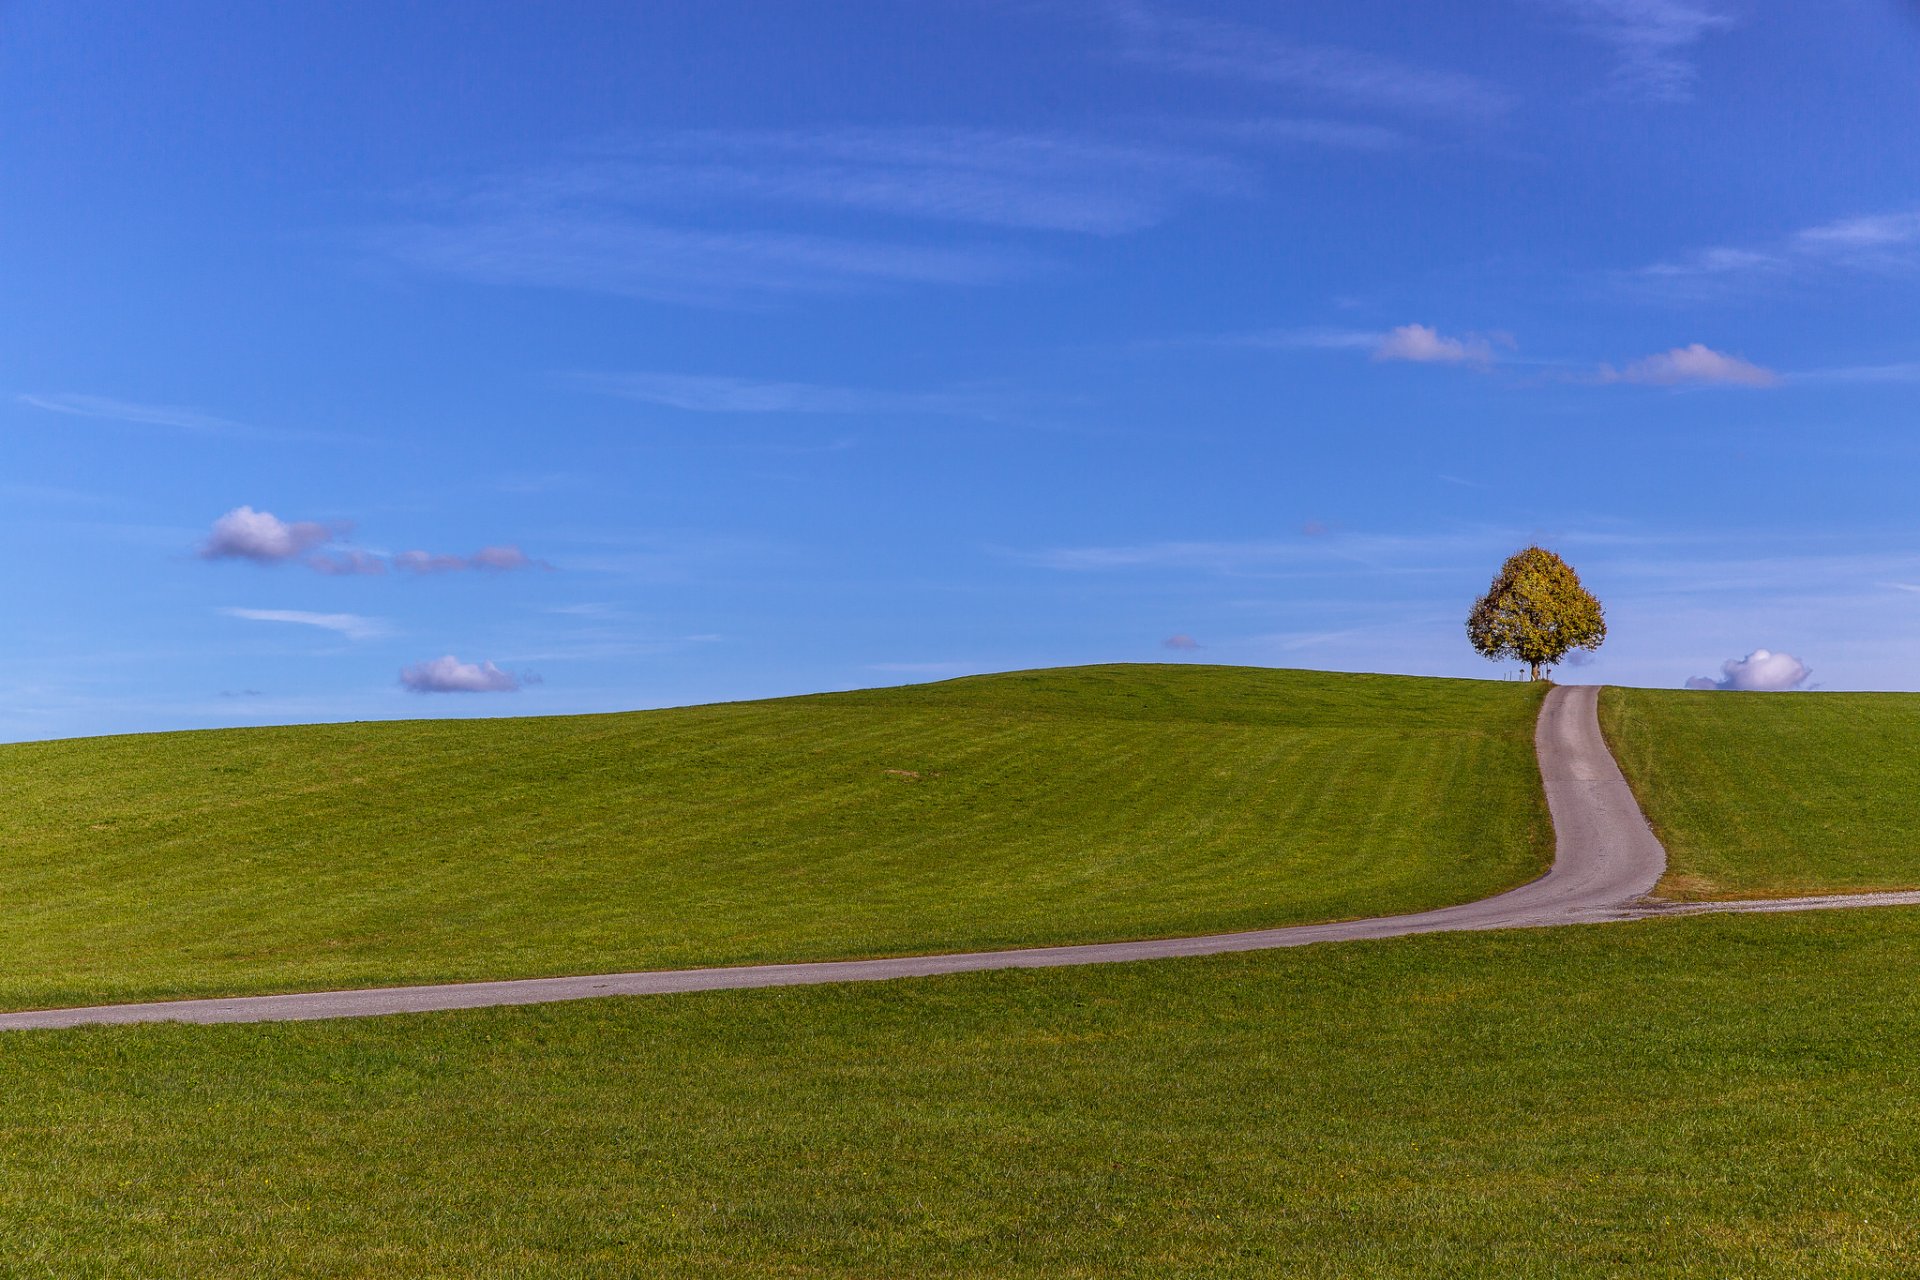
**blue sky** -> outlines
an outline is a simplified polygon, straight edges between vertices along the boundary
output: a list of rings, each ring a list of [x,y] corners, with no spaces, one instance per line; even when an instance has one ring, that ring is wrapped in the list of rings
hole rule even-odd
[[[1798,658],[1818,687],[1920,689],[1916,281],[1920,276],[1920,17],[1894,0],[1464,0],[1460,5],[1086,2],[263,5],[161,1],[130,9],[15,2],[0,8],[0,325],[0,522],[9,606],[0,636],[0,737],[16,739],[224,724],[615,709],[891,683],[996,669],[1101,661],[1205,661],[1499,677],[1465,645],[1463,615],[1506,554],[1536,539],[1566,554],[1609,607],[1609,643],[1564,678],[1675,687],[1761,647]]]

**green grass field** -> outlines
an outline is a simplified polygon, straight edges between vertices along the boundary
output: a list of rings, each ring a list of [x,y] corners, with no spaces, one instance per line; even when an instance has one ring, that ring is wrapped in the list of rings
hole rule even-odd
[[[0,746],[0,1007],[900,953],[1194,933],[1412,910],[1479,897],[1536,875],[1551,859],[1551,836],[1530,744],[1540,690],[1511,684],[1188,666],[1130,666],[1019,673],[910,688],[610,716],[366,724],[144,736]]]
[[[1888,1276],[1920,1273],[1920,987],[1920,912],[1893,909],[1792,917],[1699,919],[1338,945],[1266,954],[866,985],[631,999],[362,1021],[234,1027],[97,1028],[0,1036],[0,1272],[37,1275],[938,1276]]]
[[[1920,887],[1920,695],[1836,693],[1756,695],[1608,688],[1601,697],[1601,718],[1609,743],[1669,851],[1670,867],[1660,892],[1678,898],[1772,896]]]

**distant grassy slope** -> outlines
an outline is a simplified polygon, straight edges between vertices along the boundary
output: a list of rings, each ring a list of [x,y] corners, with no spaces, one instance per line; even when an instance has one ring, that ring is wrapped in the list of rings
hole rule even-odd
[[[1773,896],[1920,887],[1920,694],[1748,694],[1607,688],[1601,696],[1601,717],[1608,741],[1670,852],[1670,867],[1661,892],[1684,898]]]
[[[1913,1082],[1920,1073],[1920,911],[1884,910],[1784,918],[1701,919],[1350,944],[1289,952],[883,984],[633,999],[364,1021],[257,1026],[101,1028],[0,1037],[0,1272],[32,1276],[1007,1277],[1821,1277],[1920,1275],[1920,1115]]]
[[[1550,834],[1529,744],[1539,691],[1518,685],[1229,668],[1134,666],[1019,673],[910,688],[611,716],[344,725],[81,740],[0,748],[0,997],[5,1006],[914,952],[1198,932],[1421,908],[1478,897],[1536,874],[1551,859]]]

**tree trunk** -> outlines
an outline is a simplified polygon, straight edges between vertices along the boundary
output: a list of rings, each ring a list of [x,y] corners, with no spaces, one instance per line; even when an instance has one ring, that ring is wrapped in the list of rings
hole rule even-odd
[[[1538,681],[1542,679],[1541,670],[1541,664],[1537,662],[1530,663],[1531,670],[1530,677],[1531,681]]]

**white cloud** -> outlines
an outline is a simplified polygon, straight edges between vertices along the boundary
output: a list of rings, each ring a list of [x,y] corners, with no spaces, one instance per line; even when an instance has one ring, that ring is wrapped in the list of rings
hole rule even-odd
[[[1812,672],[1800,659],[1788,654],[1758,648],[1742,659],[1730,659],[1722,664],[1722,677],[1718,680],[1708,677],[1693,677],[1686,682],[1686,688],[1699,690],[1782,691],[1802,687]]]
[[[355,549],[333,554],[316,554],[308,558],[306,564],[310,569],[327,576],[382,576],[387,570],[386,562],[379,557],[360,550]]]
[[[1025,277],[1047,268],[1050,256],[1007,241],[1005,233],[1117,235],[1160,224],[1192,197],[1230,195],[1253,186],[1248,166],[1210,150],[1114,141],[1074,134],[921,127],[651,132],[549,168],[499,174],[461,190],[440,190],[420,198],[417,217],[372,236],[372,248],[419,268],[491,283],[588,290],[696,305],[760,305],[786,296],[916,285],[988,285]],[[796,210],[844,222],[844,230],[783,231]],[[970,244],[953,235],[954,223],[992,233]],[[1330,146],[1337,131],[1318,130]],[[1345,145],[1371,137],[1356,131]]]
[[[264,564],[276,564],[298,559],[315,572],[328,576],[377,576],[385,573],[389,567],[416,574],[469,571],[504,572],[536,568],[550,569],[554,566],[528,556],[520,547],[506,544],[487,546],[468,556],[412,550],[385,557],[353,548],[334,552],[321,549],[346,534],[346,528],[309,521],[287,522],[270,513],[242,505],[219,518],[197,552],[204,559],[245,559]]]
[[[177,428],[193,432],[216,434],[248,433],[248,429],[237,423],[195,410],[180,407],[142,404],[102,396],[79,394],[28,394],[17,397],[22,403],[51,412],[75,416]]]
[[[903,392],[708,375],[640,372],[604,375],[577,375],[572,381],[593,391],[691,412],[832,414],[917,413],[963,416],[990,415],[1000,406],[988,396],[966,392]]]
[[[332,540],[336,531],[323,524],[309,521],[285,522],[268,512],[254,510],[251,506],[243,505],[230,511],[215,521],[208,537],[199,548],[200,557],[207,559],[240,558],[264,564],[278,563],[296,558]]]
[[[1713,246],[1673,260],[1653,263],[1629,274],[1625,279],[1641,286],[1700,293],[1772,279],[1784,279],[1814,271],[1839,270],[1905,276],[1920,268],[1920,209],[1844,217],[1801,229],[1763,248],[1740,246]]]
[[[1615,88],[1623,93],[1656,101],[1679,102],[1690,100],[1698,71],[1687,52],[1709,34],[1735,26],[1732,16],[1687,0],[1557,0],[1561,7],[1573,13],[1583,30],[1612,47],[1618,57],[1613,79]]]
[[[414,267],[490,284],[569,289],[701,306],[755,305],[788,295],[845,293],[905,285],[994,285],[1034,274],[1046,265],[1046,259],[1007,245],[929,244],[781,232],[686,229],[604,213],[557,209],[423,221],[376,236],[373,246]]]
[[[1203,647],[1193,636],[1182,633],[1167,637],[1163,642],[1163,647],[1178,652],[1194,652]]]
[[[293,610],[261,609],[237,607],[227,607],[219,610],[222,614],[246,620],[295,624],[329,630],[355,640],[374,638],[387,633],[386,625],[380,620],[349,613],[324,613]]]
[[[521,677],[501,669],[491,662],[473,663],[463,662],[453,655],[447,655],[436,659],[407,666],[400,672],[400,683],[409,691],[421,693],[467,692],[516,692],[523,682]]]
[[[401,552],[391,558],[396,569],[417,574],[427,574],[470,571],[504,572],[534,568],[552,568],[547,563],[530,558],[517,545],[487,546],[470,556],[412,550]]]
[[[1444,336],[1432,327],[1416,323],[1397,327],[1382,336],[1372,348],[1372,356],[1377,361],[1404,361],[1420,363],[1467,363],[1485,365],[1493,360],[1492,346],[1486,338],[1475,335],[1458,338]]]
[[[1909,211],[1897,213],[1851,217],[1800,230],[1793,239],[1799,246],[1817,252],[1851,253],[1866,250],[1880,250],[1911,245],[1920,240],[1920,212]]]
[[[1777,373],[1737,357],[1716,351],[1699,342],[1633,361],[1619,371],[1603,365],[1600,376],[1602,381],[1661,386],[1697,385],[1728,385],[1752,387],[1771,387],[1781,382]]]
[[[707,207],[719,203],[825,207],[914,219],[1032,230],[1114,235],[1156,225],[1186,194],[1231,192],[1247,185],[1239,164],[1209,153],[1069,134],[930,127],[867,128],[776,131],[702,130],[643,134],[595,159],[575,163],[537,178],[542,196],[625,207]],[[528,194],[524,181],[508,181],[504,191],[518,203]]]
[[[1376,124],[1305,117],[1262,117],[1218,125],[1213,130],[1218,136],[1248,143],[1287,146],[1313,146],[1352,151],[1386,151],[1406,146],[1409,138],[1399,131]]]
[[[1504,113],[1512,103],[1508,94],[1464,73],[1419,66],[1360,50],[1296,42],[1257,27],[1161,12],[1138,0],[1113,0],[1106,9],[1121,33],[1124,55],[1134,61],[1178,71],[1274,85],[1309,97],[1361,107],[1465,119],[1484,119]]]
[[[71,393],[40,393],[17,395],[18,402],[48,412],[75,417],[170,429],[197,435],[261,441],[315,441],[336,439],[321,433],[261,428],[186,407],[138,403],[105,396]]]

